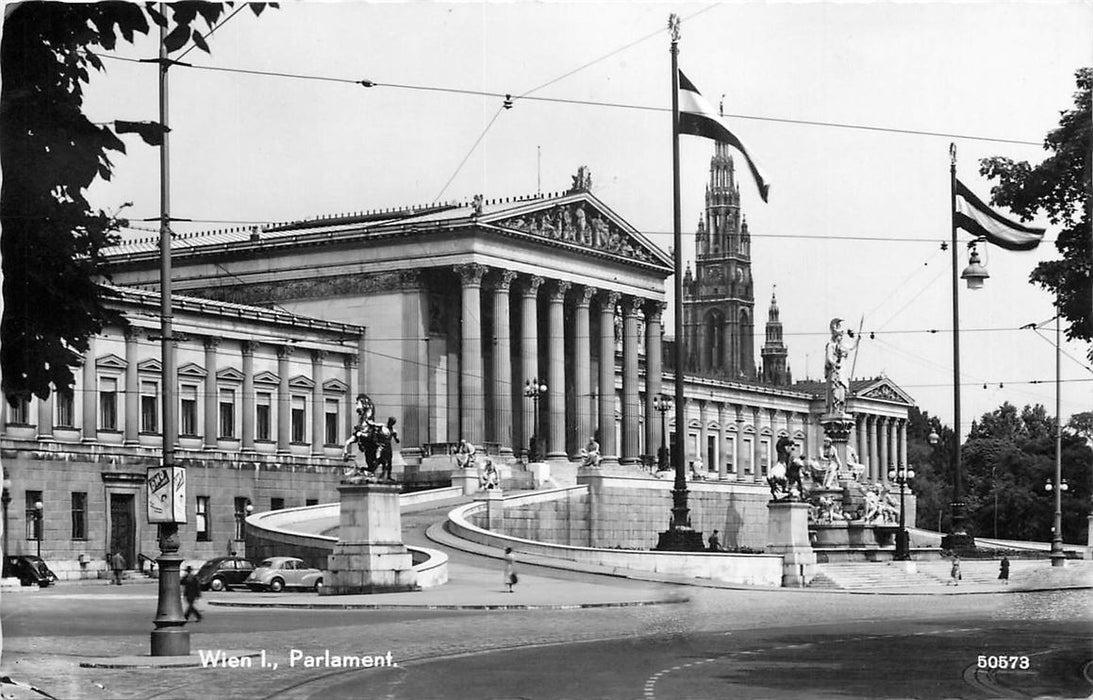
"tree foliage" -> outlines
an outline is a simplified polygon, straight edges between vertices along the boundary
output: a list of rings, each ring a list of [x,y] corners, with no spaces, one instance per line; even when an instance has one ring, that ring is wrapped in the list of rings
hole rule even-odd
[[[73,371],[88,348],[88,339],[113,318],[100,299],[98,281],[104,273],[103,249],[115,240],[118,222],[114,215],[92,209],[84,193],[96,178],[109,179],[113,168],[111,157],[127,149],[110,126],[92,123],[83,112],[83,89],[104,66],[94,51],[114,49],[119,41],[131,42],[157,25],[169,29],[164,42],[170,51],[178,51],[190,41],[208,52],[205,36],[196,27],[199,19],[211,29],[226,10],[223,4],[202,2],[180,2],[168,5],[167,15],[159,13],[155,3],[100,2],[94,3],[27,2],[8,8],[0,51],[3,91],[0,100],[0,161],[4,173],[0,202],[2,238],[4,312],[0,333],[0,365],[5,396],[34,394],[45,398],[53,387],[72,387]],[[265,5],[250,3],[252,10],[259,15]]]
[[[992,189],[992,202],[1010,209],[1026,220],[1043,211],[1052,225],[1060,226],[1055,243],[1062,259],[1041,262],[1032,273],[1029,279],[1056,295],[1062,316],[1068,321],[1066,336],[1073,340],[1093,340],[1093,198],[1093,176],[1091,100],[1093,96],[1093,68],[1082,68],[1076,72],[1077,91],[1074,96],[1074,108],[1061,112],[1059,126],[1045,136],[1044,148],[1052,154],[1035,167],[1024,161],[1016,162],[1003,156],[980,160],[980,174],[999,181]],[[1088,355],[1093,361],[1093,345]]]
[[[1007,402],[974,422],[962,452],[965,493],[972,533],[982,537],[992,537],[997,530],[998,538],[1047,541],[1051,539],[1054,520],[1054,495],[1043,488],[1055,478],[1056,419],[1047,415],[1043,405],[1027,406],[1019,410]],[[1077,431],[1065,427],[1062,433],[1061,468],[1069,487],[1062,497],[1063,535],[1066,542],[1085,542],[1087,525],[1085,504],[1089,501],[1091,484],[1088,466],[1093,458],[1093,451]]]
[[[912,488],[916,498],[916,526],[927,529],[944,531],[947,526],[952,492],[952,458],[955,436],[951,428],[943,425],[939,419],[912,406],[909,412],[908,432],[908,464],[916,473]],[[931,445],[928,438],[934,432],[939,438],[937,445]]]

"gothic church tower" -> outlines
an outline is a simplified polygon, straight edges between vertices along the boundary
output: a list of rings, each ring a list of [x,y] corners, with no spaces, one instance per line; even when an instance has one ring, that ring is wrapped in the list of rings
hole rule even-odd
[[[761,351],[762,361],[761,379],[764,383],[776,386],[788,386],[793,382],[787,362],[788,351],[783,342],[782,325],[779,318],[779,310],[774,292],[772,292],[766,327],[766,339]]]
[[[734,380],[756,380],[754,345],[754,302],[748,227],[740,209],[740,192],[734,176],[734,166],[727,143],[717,143],[710,167],[710,179],[706,189],[706,212],[699,222],[695,238],[696,260],[694,274],[688,268],[683,281],[684,330],[686,346],[686,369],[691,374]]]

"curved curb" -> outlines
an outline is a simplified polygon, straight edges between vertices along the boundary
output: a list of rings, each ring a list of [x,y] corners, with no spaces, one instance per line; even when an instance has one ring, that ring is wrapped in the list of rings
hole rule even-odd
[[[121,669],[170,668],[185,668],[220,667],[230,659],[238,660],[244,658],[261,656],[262,652],[257,650],[224,650],[218,663],[207,663],[202,661],[202,657],[193,652],[184,656],[134,656],[100,657],[92,658],[79,662],[80,668]]]
[[[364,610],[550,610],[563,610],[607,608],[642,607],[684,603],[689,602],[689,598],[677,598],[660,600],[589,603],[555,604],[412,604],[354,603],[334,604],[312,603],[284,603],[208,602],[210,606],[249,608]]]

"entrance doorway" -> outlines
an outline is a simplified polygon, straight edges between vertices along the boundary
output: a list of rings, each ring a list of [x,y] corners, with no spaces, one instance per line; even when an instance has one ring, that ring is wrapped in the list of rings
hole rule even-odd
[[[128,568],[137,568],[135,545],[136,544],[135,501],[133,494],[111,493],[110,498],[110,518],[109,553],[121,552],[125,559]]]

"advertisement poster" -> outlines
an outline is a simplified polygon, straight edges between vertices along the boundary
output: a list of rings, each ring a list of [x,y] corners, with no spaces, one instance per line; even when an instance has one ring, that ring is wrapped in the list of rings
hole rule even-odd
[[[169,467],[159,466],[148,469],[146,481],[147,487],[148,523],[186,523],[186,469],[179,467]]]

